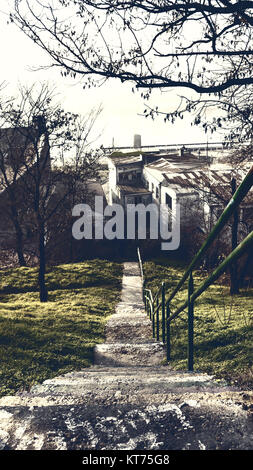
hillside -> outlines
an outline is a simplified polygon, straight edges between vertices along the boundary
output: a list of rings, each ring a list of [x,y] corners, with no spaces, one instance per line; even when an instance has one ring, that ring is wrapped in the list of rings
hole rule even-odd
[[[240,294],[232,297],[229,294],[229,287],[220,279],[198,298],[195,304],[194,328],[195,342],[195,370],[214,374],[218,377],[225,378],[228,382],[252,389],[253,385],[253,366],[252,362],[253,352],[252,347],[253,341],[253,289],[241,289]],[[168,265],[164,260],[158,259],[144,263],[144,273],[147,285],[155,293],[164,280],[169,293],[173,290],[184,273],[185,267],[176,263]],[[187,311],[185,310],[171,325],[171,366],[177,370],[187,370]],[[171,303],[171,312],[184,303],[187,298],[187,281]],[[206,275],[198,270],[193,273],[195,288],[203,281]]]
[[[37,268],[26,268],[8,269],[0,271],[0,395],[12,394],[21,389],[27,389],[33,384],[66,372],[90,366],[92,362],[94,345],[103,341],[106,318],[113,313],[120,294],[122,273],[122,265],[102,260],[94,260],[84,263],[60,265],[49,269],[46,278],[49,294],[49,302],[40,304],[37,289]]]

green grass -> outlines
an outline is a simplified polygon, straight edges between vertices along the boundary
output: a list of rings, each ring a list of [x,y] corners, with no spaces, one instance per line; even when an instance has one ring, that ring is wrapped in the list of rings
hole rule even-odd
[[[253,354],[253,289],[241,290],[240,294],[232,297],[229,294],[229,287],[219,280],[216,284],[212,286],[198,298],[195,304],[194,327],[194,335],[195,347],[194,352],[195,370],[203,371],[215,375],[220,378],[224,378],[230,383],[234,383],[251,389],[253,385],[253,368],[252,364]],[[172,292],[183,274],[185,267],[179,264],[169,265],[160,259],[144,263],[144,270],[147,286],[155,293],[162,281],[166,281],[167,292]],[[171,325],[171,365],[176,369],[187,369],[187,309]],[[170,305],[172,314],[187,298],[187,281]],[[207,277],[202,272],[194,271],[194,284],[196,288]]]
[[[46,278],[49,291],[49,302],[40,304],[37,289],[37,268],[23,268],[2,270],[0,276],[0,396],[14,393],[21,389],[28,389],[31,385],[72,370],[90,366],[93,360],[93,349],[96,344],[104,341],[104,328],[107,317],[113,313],[121,292],[122,265],[102,260],[93,260],[88,262],[75,264],[68,264],[50,268]]]

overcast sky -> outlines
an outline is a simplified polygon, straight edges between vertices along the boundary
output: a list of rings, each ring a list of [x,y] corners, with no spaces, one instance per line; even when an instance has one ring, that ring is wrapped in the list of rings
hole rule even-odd
[[[96,135],[103,133],[97,141],[97,145],[111,146],[114,138],[115,146],[133,146],[133,134],[142,134],[142,145],[149,145],[204,142],[221,141],[222,137],[218,135],[206,135],[198,126],[191,127],[189,118],[178,121],[173,125],[169,123],[164,123],[161,117],[154,120],[140,116],[146,107],[138,92],[132,93],[132,84],[123,84],[119,81],[113,80],[98,89],[84,90],[78,80],[65,79],[61,76],[59,70],[53,69],[48,70],[32,71],[31,68],[44,64],[48,64],[50,60],[45,53],[12,24],[7,26],[8,15],[7,17],[8,5],[12,5],[12,0],[1,0],[0,13],[0,47],[1,81],[5,81],[9,84],[6,90],[10,93],[15,93],[18,82],[22,84],[31,84],[38,81],[47,81],[53,84],[59,93],[58,99],[66,110],[84,114],[94,107],[103,106],[103,111],[95,130]],[[176,100],[176,92],[171,90],[166,93],[156,90],[152,99],[156,106],[162,103],[164,109]]]

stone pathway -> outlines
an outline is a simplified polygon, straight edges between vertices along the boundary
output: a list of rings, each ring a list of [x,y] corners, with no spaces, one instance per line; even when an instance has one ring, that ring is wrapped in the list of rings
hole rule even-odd
[[[94,362],[99,365],[118,367],[122,366],[149,365],[159,365],[165,358],[163,344],[152,340],[152,328],[151,323],[145,311],[142,296],[142,285],[138,265],[137,263],[125,263],[122,284],[122,291],[121,302],[117,305],[116,312],[109,320],[106,327],[106,343],[95,347]]]
[[[125,263],[123,280],[122,297],[115,314],[109,319],[106,328],[106,343],[96,346],[94,353],[94,367],[60,376],[33,387],[30,391],[19,395],[0,398],[0,449],[13,450],[93,450],[166,450],[253,449],[253,422],[252,418],[253,392],[244,392],[235,390],[205,374],[172,371],[167,365],[160,365],[164,358],[164,351],[162,343],[153,341],[151,324],[144,310],[141,291],[141,282],[137,263]]]

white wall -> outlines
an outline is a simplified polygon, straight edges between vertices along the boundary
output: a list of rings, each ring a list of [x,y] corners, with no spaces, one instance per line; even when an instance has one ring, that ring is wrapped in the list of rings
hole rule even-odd
[[[144,184],[147,183],[147,189],[150,191],[152,191],[152,184],[153,186],[153,190],[152,195],[153,201],[159,203],[160,201],[160,183],[162,182],[163,178],[157,171],[155,175],[154,172],[149,171],[148,169],[144,167],[143,172],[143,176]],[[156,188],[159,188],[159,198],[156,197]]]

